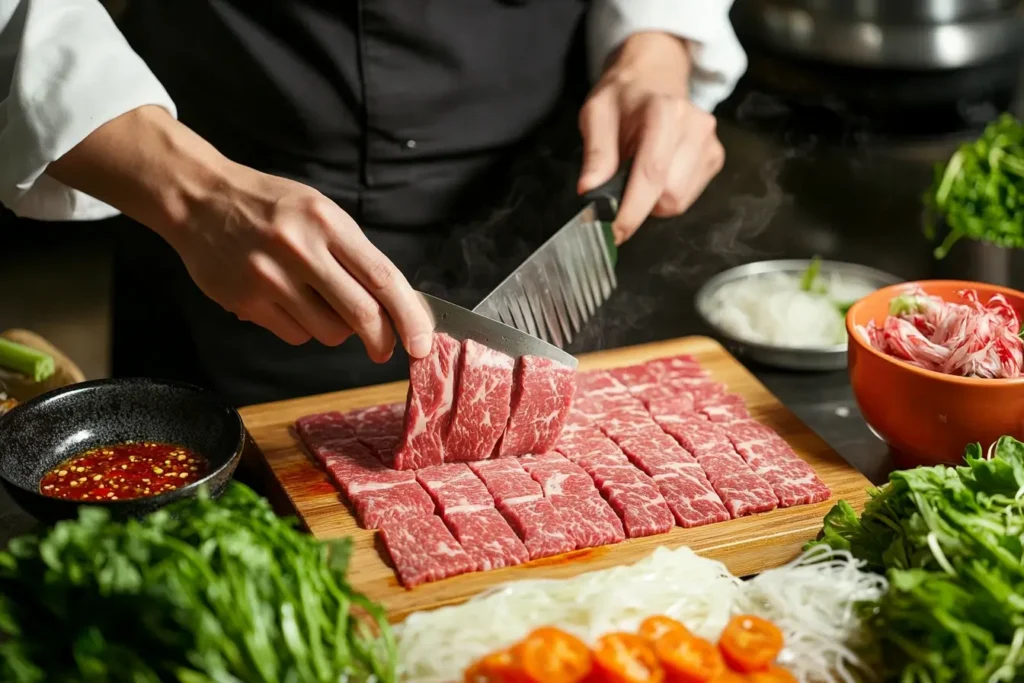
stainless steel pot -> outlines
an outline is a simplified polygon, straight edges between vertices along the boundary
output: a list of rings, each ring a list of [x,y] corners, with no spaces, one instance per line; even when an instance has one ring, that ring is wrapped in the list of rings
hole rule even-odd
[[[848,66],[918,70],[942,70],[976,66],[1017,53],[1024,53],[1024,3],[1020,0],[736,0],[734,19],[737,31],[743,38],[755,40],[777,50],[799,56]]]

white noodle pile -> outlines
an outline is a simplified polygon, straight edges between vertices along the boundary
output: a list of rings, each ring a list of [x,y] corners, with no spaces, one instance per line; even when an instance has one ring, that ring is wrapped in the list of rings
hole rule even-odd
[[[399,628],[399,658],[408,681],[419,683],[444,683],[461,680],[464,669],[478,658],[494,650],[510,646],[540,626],[555,625],[591,643],[606,632],[636,629],[645,617],[663,613],[684,622],[693,632],[705,637],[716,637],[730,617],[730,608],[743,582],[731,575],[723,564],[697,556],[687,547],[672,550],[661,548],[636,564],[592,572],[561,580],[527,580],[510,583],[476,597],[464,604],[411,615]]]
[[[639,563],[584,574],[565,580],[527,580],[506,584],[460,605],[412,614],[397,630],[404,680],[419,683],[447,683],[462,680],[462,671],[476,659],[495,650],[510,646],[539,626],[556,625],[593,644],[599,636],[614,631],[635,631],[642,619],[663,613],[680,621],[696,634],[715,641],[731,615],[742,612],[758,614],[774,621],[784,631],[787,646],[780,660],[804,683],[853,683],[852,672],[862,667],[849,646],[860,628],[852,607],[856,601],[877,598],[886,589],[884,578],[863,571],[848,553],[819,548],[805,554],[789,565],[769,571],[746,583],[731,575],[722,563],[700,557],[684,547],[672,550],[660,548]]]

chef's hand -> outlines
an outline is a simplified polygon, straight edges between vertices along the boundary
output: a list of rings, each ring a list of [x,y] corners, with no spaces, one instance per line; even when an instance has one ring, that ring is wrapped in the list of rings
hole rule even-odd
[[[724,163],[724,150],[716,135],[716,121],[712,115],[694,106],[689,99],[690,56],[685,42],[667,33],[637,33],[625,41],[592,91],[580,114],[580,127],[584,143],[583,167],[577,188],[581,194],[599,187],[613,176],[622,161],[633,157],[634,163],[613,229],[618,243],[628,240],[649,215],[662,216],[679,215],[690,207]]]
[[[390,320],[394,321],[408,354],[417,358],[430,353],[432,322],[408,282],[340,207],[313,189],[288,179],[268,175],[230,161],[162,109],[144,106],[105,124],[51,165],[47,173],[64,183],[103,200],[156,231],[178,252],[195,282],[209,297],[240,318],[263,326],[287,342],[298,345],[314,338],[326,345],[338,345],[354,333],[361,338],[372,360],[383,362],[391,356],[396,342]]]

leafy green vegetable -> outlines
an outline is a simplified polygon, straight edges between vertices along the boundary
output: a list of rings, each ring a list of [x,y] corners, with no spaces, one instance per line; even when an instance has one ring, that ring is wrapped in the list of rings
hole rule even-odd
[[[55,681],[74,683],[157,683],[174,680],[189,683],[383,681],[390,683],[396,680],[396,648],[383,610],[347,585],[344,578],[350,548],[347,540],[327,546],[295,530],[293,522],[279,519],[264,500],[239,483],[233,483],[217,502],[205,495],[167,507],[139,521],[113,522],[102,508],[82,508],[77,520],[59,523],[43,536],[27,536],[12,540],[8,552],[0,553],[0,680],[16,683]]]
[[[1024,123],[1009,114],[1005,114],[989,125],[978,140],[962,145],[946,164],[936,166],[934,182],[925,197],[926,210],[925,233],[929,240],[936,240],[939,223],[944,223],[949,231],[934,252],[936,259],[944,258],[956,242],[963,238],[988,242],[1000,247],[1013,248],[1024,247]]]
[[[826,514],[821,540],[814,542],[849,551],[874,571],[886,574],[891,588],[879,602],[865,605],[865,617],[876,638],[876,657],[885,679],[907,683],[971,683],[1024,680],[1024,443],[1004,436],[994,447],[989,460],[977,443],[967,448],[963,467],[925,467],[892,473],[888,484],[874,491],[860,519],[844,500]]]

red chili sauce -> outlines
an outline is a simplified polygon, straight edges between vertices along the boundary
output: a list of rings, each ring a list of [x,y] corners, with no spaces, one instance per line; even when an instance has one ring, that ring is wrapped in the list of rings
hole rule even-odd
[[[45,496],[78,501],[105,501],[134,499],[153,496],[180,488],[202,478],[209,471],[209,463],[201,456],[188,449],[170,444],[147,442],[127,442],[120,444],[91,449],[62,463],[48,472],[40,483],[40,492]]]

